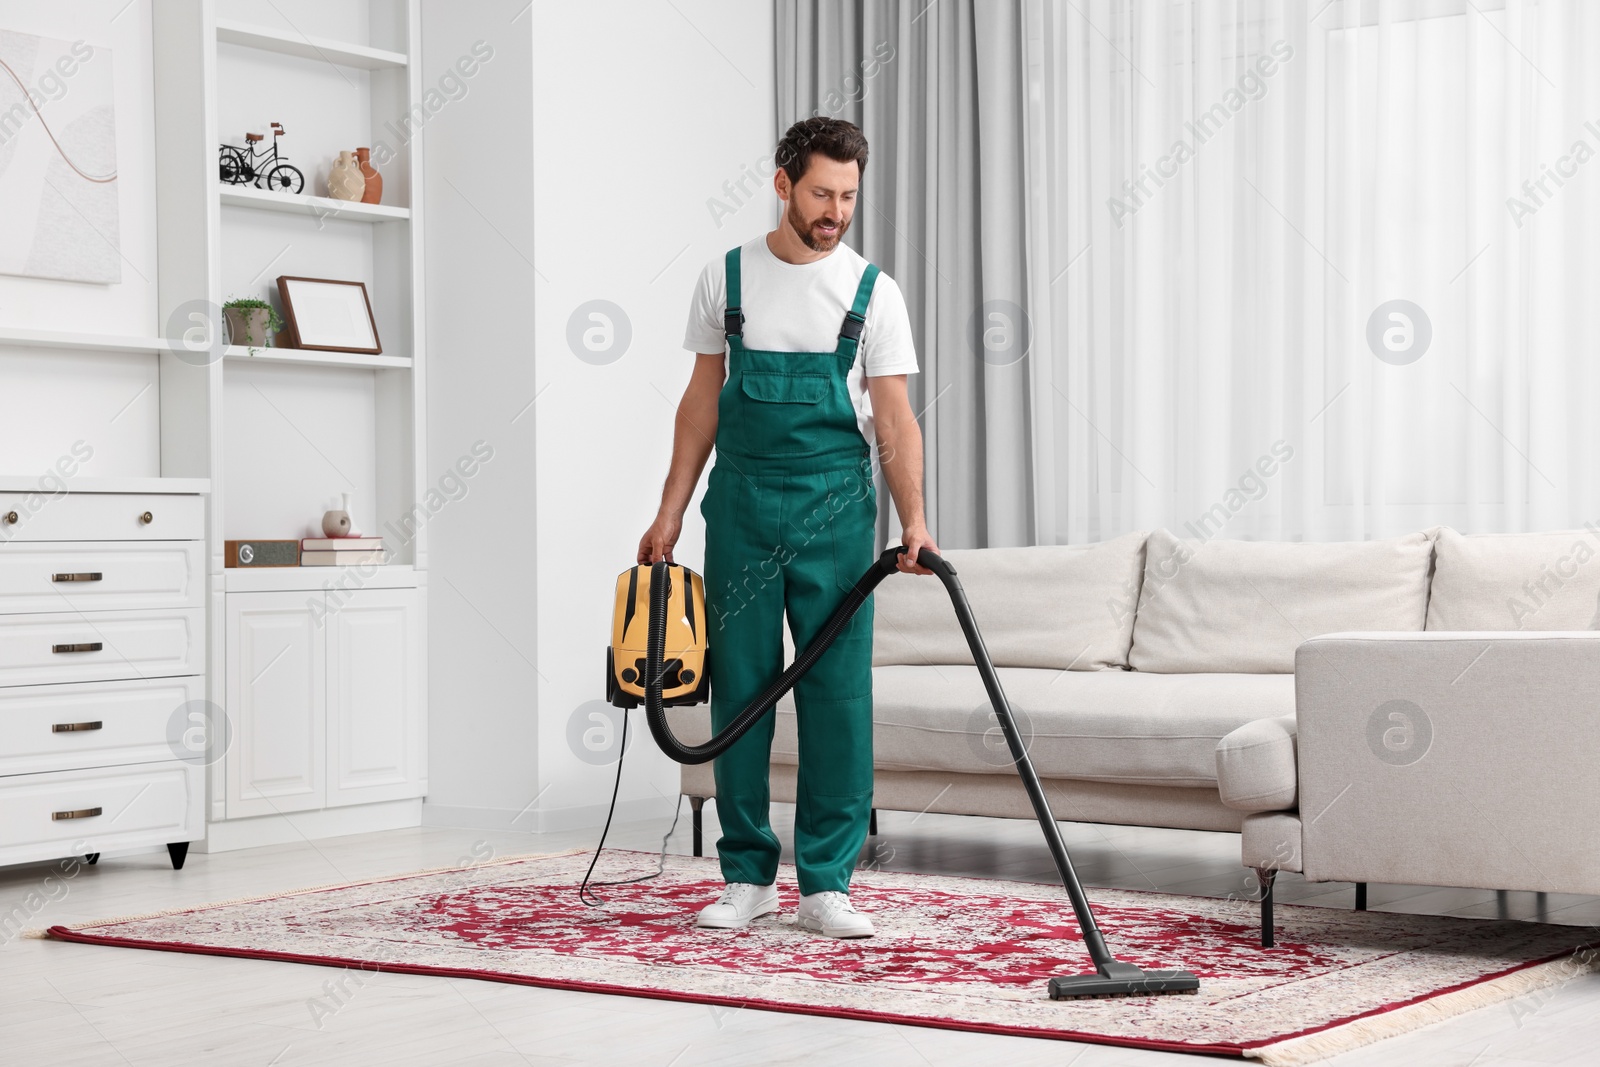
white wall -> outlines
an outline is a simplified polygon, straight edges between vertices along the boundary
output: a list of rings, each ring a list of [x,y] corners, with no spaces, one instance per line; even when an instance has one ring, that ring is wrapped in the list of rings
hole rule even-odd
[[[568,722],[585,702],[601,700],[614,577],[632,563],[639,539],[654,515],[670,451],[674,410],[693,363],[680,344],[692,285],[705,263],[771,225],[771,194],[717,224],[706,203],[774,145],[773,28],[771,6],[735,0],[539,4],[462,2],[426,26],[425,69],[443,66],[481,37],[497,50],[465,99],[442,110],[428,130],[429,416],[431,461],[441,468],[475,438],[490,440],[496,450],[465,500],[431,526],[429,822],[536,829],[599,824],[616,767],[585,762],[568,746]],[[669,812],[677,794],[677,767],[654,749],[636,712],[621,800],[623,815]],[[581,360],[568,345],[569,318],[592,299],[620,307],[632,336],[626,351],[609,364]],[[704,544],[695,497],[675,558],[698,569]],[[534,133],[531,161],[523,141],[527,123]]]
[[[481,40],[493,54],[424,127],[427,405],[427,481],[434,482],[478,439],[494,450],[459,499],[429,522],[429,786],[423,821],[441,825],[506,826],[537,793],[535,568],[533,546],[536,475],[532,419],[512,420],[536,389],[530,337],[530,295],[534,292],[532,208],[530,198],[533,45],[528,15],[512,22],[522,4],[516,0],[462,0],[448,6],[423,5],[423,78],[434,84]],[[532,829],[525,816],[515,826]]]

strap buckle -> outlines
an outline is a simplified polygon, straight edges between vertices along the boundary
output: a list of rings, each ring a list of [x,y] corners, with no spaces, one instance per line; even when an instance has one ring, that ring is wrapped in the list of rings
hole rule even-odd
[[[745,319],[741,309],[736,307],[726,309],[724,318],[725,334],[729,336],[742,336]]]
[[[848,311],[839,332],[841,338],[858,342],[864,330],[865,320],[864,316],[857,316],[854,311]]]

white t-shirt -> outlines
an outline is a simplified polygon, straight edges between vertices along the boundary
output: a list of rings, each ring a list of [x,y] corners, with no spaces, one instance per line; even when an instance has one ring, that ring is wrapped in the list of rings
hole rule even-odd
[[[822,259],[806,264],[788,264],[771,253],[764,235],[741,246],[741,305],[745,317],[744,342],[747,348],[780,352],[832,352],[837,346],[839,328],[853,301],[868,261],[843,243]],[[884,272],[875,281],[855,362],[847,377],[847,385],[864,441],[876,445],[870,398],[862,377],[918,373],[918,368],[907,308],[899,286]],[[684,342],[684,348],[697,353],[727,352],[723,316],[726,308],[725,256],[720,255],[703,270],[693,296]]]

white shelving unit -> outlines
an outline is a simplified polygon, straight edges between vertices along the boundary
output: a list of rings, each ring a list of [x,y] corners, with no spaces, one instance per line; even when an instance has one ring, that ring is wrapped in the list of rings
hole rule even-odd
[[[16,279],[17,303],[47,291],[56,326],[138,322],[133,331],[0,326],[0,392],[13,402],[0,426],[0,524],[0,570],[22,575],[40,551],[94,555],[84,572],[160,564],[173,573],[171,604],[106,606],[101,614],[176,610],[173,678],[134,700],[103,650],[85,650],[74,675],[0,677],[0,688],[19,701],[45,683],[80,687],[85,714],[133,741],[114,752],[84,749],[84,736],[63,734],[48,766],[27,764],[0,745],[0,788],[26,788],[32,774],[58,774],[63,796],[89,779],[110,798],[161,796],[103,840],[111,850],[193,840],[203,818],[201,852],[419,824],[425,791],[427,530],[422,162],[420,43],[420,0],[319,0],[316,38],[300,34],[274,0],[166,0],[129,9],[149,27],[117,26],[118,69],[131,62],[154,91],[154,114],[116,102],[142,138],[122,163],[126,243],[124,289]],[[382,351],[379,355],[205,344],[221,335],[220,306],[231,297],[276,298],[278,275],[362,281],[372,304]],[[383,536],[391,563],[379,568],[226,569],[224,541],[318,537],[321,514],[351,492],[357,530]],[[279,152],[306,175],[302,196],[221,183],[217,148],[283,122]],[[229,743],[201,768],[170,748],[166,694],[178,691],[227,713]],[[369,145],[385,184],[381,204],[351,203],[321,195],[333,157]],[[47,587],[30,609],[0,623],[19,628],[58,616]],[[0,833],[0,858],[21,856],[9,840],[32,829]],[[93,829],[89,815],[58,831]],[[48,854],[60,835],[35,835]],[[143,212],[154,202],[154,234]]]
[[[409,369],[414,365],[410,357],[330,352],[289,348],[253,348],[229,344],[224,350],[224,358],[228,360],[244,360],[266,363],[362,368]]]
[[[284,193],[258,189],[251,186],[224,186],[219,190],[220,200],[223,205],[341,220],[379,222],[406,220],[410,218],[410,211],[405,208],[382,204],[369,204],[313,195]]]
[[[208,515],[208,698],[229,712],[231,749],[208,768],[206,851],[418,824],[426,782],[426,524],[415,520],[425,493],[422,132],[395,125],[420,102],[420,0],[328,0],[319,38],[300,34],[270,0],[166,0],[152,6],[160,230],[160,323],[199,299],[216,308],[234,296],[276,300],[279,275],[360,280],[368,291],[383,351],[374,355],[223,345],[216,360],[199,369],[162,353],[162,473],[208,475],[212,490]],[[224,540],[317,537],[320,515],[350,491],[358,530],[384,536],[391,564],[362,573],[350,568],[233,569],[224,567]],[[221,183],[217,146],[243,143],[246,130],[268,134],[274,120],[286,128],[278,150],[306,176],[301,195]],[[353,203],[324,196],[327,167],[339,150],[370,146],[384,183],[382,204]]]
[[[391,564],[378,568],[369,568],[365,575],[354,568],[330,567],[298,567],[243,569],[238,568],[227,570],[225,577],[225,590],[229,593],[323,590],[326,582],[338,587],[341,582],[367,589],[411,588],[416,586],[418,577],[413,568],[403,564]]]
[[[168,346],[164,339],[155,337],[122,336],[84,332],[37,330],[0,327],[0,346],[15,348],[29,348],[64,351],[99,352],[149,355],[167,350]]]
[[[305,36],[293,31],[281,31],[219,18],[215,25],[216,40],[222,43],[234,44],[301,58],[313,59],[358,69],[376,70],[405,68],[408,64],[408,54],[322,38]]]
[[[150,476],[106,477],[79,477],[70,480],[70,491],[84,493],[163,494],[204,494],[210,491],[210,479]],[[0,492],[33,492],[40,489],[40,475],[0,474]]]

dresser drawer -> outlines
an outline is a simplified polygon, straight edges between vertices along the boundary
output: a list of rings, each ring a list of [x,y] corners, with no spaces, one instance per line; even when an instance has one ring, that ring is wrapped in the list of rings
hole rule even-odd
[[[202,541],[128,541],[22,542],[0,543],[0,614],[123,609],[200,607],[204,602],[204,561]]]
[[[0,617],[0,686],[202,674],[205,644],[204,608],[181,609],[79,613],[47,613]]]
[[[45,493],[0,492],[0,542],[13,541],[142,540],[192,540],[204,538],[204,497],[192,494],[83,493],[70,491],[54,496]],[[14,512],[17,521],[8,521]]]
[[[176,760],[109,769],[32,774],[0,779],[0,864],[144,845],[193,840],[202,838],[204,769]]]
[[[162,761],[178,758],[203,764],[206,754],[203,676],[0,688],[0,776]],[[200,713],[200,720],[191,719],[191,713]]]

